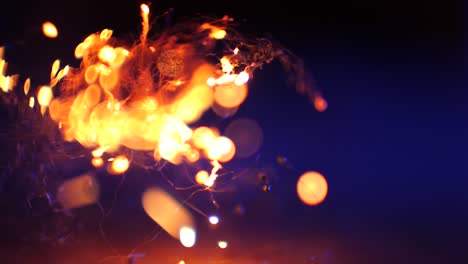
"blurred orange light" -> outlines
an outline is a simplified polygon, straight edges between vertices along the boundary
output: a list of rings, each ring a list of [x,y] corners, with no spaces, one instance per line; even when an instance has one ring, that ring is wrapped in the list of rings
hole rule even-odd
[[[299,179],[297,183],[297,192],[299,197],[305,204],[313,206],[321,203],[325,198],[327,194],[328,190],[328,186],[327,182],[324,177],[319,173],[314,171],[310,171],[303,174]]]
[[[91,163],[92,163],[93,166],[97,168],[102,166],[104,163],[103,159],[99,157],[94,157],[96,158],[93,158]]]
[[[129,167],[129,162],[128,158],[122,155],[118,155],[120,156],[115,157],[113,161],[112,162],[111,169],[111,173],[114,174],[121,174],[125,172],[126,172]]]
[[[238,85],[232,84],[226,84],[215,87],[214,94],[214,99],[219,105],[227,108],[231,108],[236,107],[243,103],[247,96],[248,90],[245,84]]]
[[[323,112],[327,109],[328,105],[327,101],[322,97],[320,96],[318,96],[314,98],[314,106],[318,112]]]
[[[205,183],[208,179],[209,177],[209,173],[207,172],[208,171],[202,170],[198,172],[195,177],[196,182],[201,185],[205,184]]]
[[[49,38],[56,38],[58,35],[58,31],[56,27],[53,23],[46,21],[48,22],[44,22],[42,26],[42,30],[44,35],[45,36]]]

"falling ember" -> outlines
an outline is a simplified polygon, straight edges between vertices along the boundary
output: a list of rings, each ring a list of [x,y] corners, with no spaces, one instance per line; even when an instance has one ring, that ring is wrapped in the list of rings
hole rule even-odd
[[[328,186],[327,182],[323,176],[317,172],[311,171],[303,174],[299,179],[297,183],[297,192],[299,197],[305,204],[313,206],[321,203],[325,198],[328,192]]]
[[[42,31],[44,35],[45,36],[49,38],[56,38],[58,35],[58,31],[55,25],[52,23],[48,21],[42,24]]]

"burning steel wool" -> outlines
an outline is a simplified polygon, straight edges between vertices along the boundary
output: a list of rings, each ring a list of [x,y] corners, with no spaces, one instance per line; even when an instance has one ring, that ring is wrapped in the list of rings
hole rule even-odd
[[[49,84],[32,89],[31,79],[24,80],[23,89],[19,89],[20,76],[6,74],[7,64],[3,59],[3,49],[0,49],[0,85],[5,103],[30,108],[29,116],[36,114],[47,126],[54,124],[65,142],[77,142],[91,154],[91,163],[95,168],[105,166],[108,173],[116,175],[123,174],[134,164],[140,164],[141,159],[151,159],[153,163],[162,167],[166,161],[176,165],[207,160],[211,165],[211,171],[200,170],[193,175],[196,183],[208,190],[215,185],[223,165],[237,155],[244,158],[253,155],[261,145],[262,132],[260,127],[250,120],[242,120],[230,126],[233,137],[221,134],[216,127],[194,125],[209,110],[224,118],[233,116],[249,94],[248,83],[258,69],[276,59],[283,64],[300,92],[308,95],[318,111],[324,111],[328,105],[318,92],[311,89],[307,82],[302,63],[287,50],[265,38],[245,39],[231,27],[232,18],[226,16],[217,20],[185,23],[181,23],[150,36],[150,7],[143,3],[140,9],[143,27],[138,41],[129,46],[125,40],[114,37],[112,29],[106,29],[88,36],[76,46],[74,56],[81,61],[79,67],[62,67],[58,59],[52,65]],[[143,206],[149,215],[173,236],[181,240],[184,245],[191,246],[195,243],[195,234],[192,216],[168,194],[158,189],[151,189],[143,194]],[[98,185],[93,175],[89,173],[63,183],[58,188],[58,199],[64,207],[73,208],[96,202],[99,196]],[[326,189],[317,195],[309,192],[317,189],[315,183],[302,185],[315,179],[306,178],[297,184],[301,199],[312,205],[321,202],[326,194]],[[44,35],[54,39],[58,34],[57,28],[49,21],[43,24]],[[233,140],[246,126],[251,131],[241,137],[252,139],[245,141]],[[227,242],[221,241],[218,247],[227,248]],[[320,184],[327,186],[322,176]],[[179,222],[173,222],[175,214]]]

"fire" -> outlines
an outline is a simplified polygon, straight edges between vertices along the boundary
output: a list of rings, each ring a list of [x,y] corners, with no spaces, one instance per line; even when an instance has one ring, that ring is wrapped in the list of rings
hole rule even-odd
[[[233,20],[228,17],[209,22],[183,24],[166,30],[155,38],[149,37],[150,27],[149,21],[151,10],[149,4],[140,4],[141,28],[140,40],[130,45],[114,36],[113,30],[107,29],[91,34],[75,47],[74,56],[82,61],[78,68],[62,67],[59,59],[53,61],[50,73],[50,82],[33,90],[35,96],[30,95],[31,79],[25,79],[23,91],[29,101],[26,105],[33,109],[38,103],[41,115],[48,115],[56,123],[65,141],[76,141],[92,152],[92,166],[101,167],[107,162],[108,173],[121,174],[128,170],[132,160],[121,154],[136,151],[150,152],[156,162],[163,160],[176,164],[184,162],[194,163],[202,159],[207,159],[213,167],[210,174],[200,170],[195,181],[208,187],[213,186],[223,163],[232,160],[236,154],[236,146],[230,138],[211,127],[195,125],[207,111],[211,110],[223,118],[233,115],[245,101],[249,93],[248,83],[256,69],[278,57],[283,64],[288,64],[291,56],[285,50],[275,49],[272,43],[264,39],[258,39],[258,43],[243,40],[227,26]],[[0,48],[0,88],[6,93],[11,91],[17,82],[18,75],[6,75],[7,64],[3,57],[3,48]],[[57,28],[50,22],[44,22],[43,35],[54,39],[58,34]],[[318,95],[313,102],[318,111],[324,111],[327,106],[325,99]],[[288,69],[296,70],[299,77],[303,74],[296,66],[286,65]],[[260,146],[254,146],[252,152]],[[241,152],[246,152],[245,146]]]
[[[12,93],[18,82],[18,75],[7,75],[7,62],[3,58],[4,49],[0,46],[0,88],[3,93],[9,93],[6,101],[23,106],[46,124],[51,120],[57,125],[57,130],[46,129],[60,132],[65,141],[78,143],[89,152],[92,165],[96,168],[105,168],[109,174],[120,175],[128,171],[132,163],[143,156],[159,167],[169,162],[176,165],[188,162],[194,168],[200,168],[202,158],[210,163],[211,169],[199,169],[195,176],[199,190],[218,191],[214,188],[224,166],[236,156],[243,158],[256,154],[262,143],[263,135],[260,126],[247,120],[231,123],[222,134],[215,126],[203,125],[202,116],[210,110],[223,119],[234,115],[249,95],[249,82],[257,69],[277,58],[297,81],[297,91],[310,95],[316,110],[320,112],[327,110],[328,103],[320,94],[308,90],[300,62],[285,49],[276,46],[267,39],[243,39],[227,25],[233,20],[228,16],[216,21],[196,23],[184,23],[165,29],[153,38],[148,35],[150,31],[150,5],[140,4],[141,32],[138,40],[131,44],[116,37],[112,29],[104,29],[89,35],[74,48],[74,56],[81,61],[79,67],[61,66],[61,61],[57,59],[52,63],[48,83],[32,86],[31,79],[26,78],[19,97]],[[184,247],[194,247],[197,236],[193,215],[184,206],[188,199],[181,203],[160,189],[150,188],[142,195],[142,205],[148,215],[173,237],[179,240]],[[63,182],[58,188],[57,199],[65,208],[77,208],[98,202],[100,193],[97,180],[91,172]],[[298,197],[307,205],[315,205],[321,203],[327,195],[328,187],[325,177],[315,172],[308,172],[299,179],[297,186]],[[44,36],[55,39],[58,35],[58,29],[50,22],[45,22],[42,26]],[[219,223],[218,216],[210,216],[209,221],[213,226]],[[218,241],[218,247],[224,249],[228,247],[228,241]],[[265,191],[270,189],[270,185],[264,185]],[[141,163],[146,167],[146,161]]]

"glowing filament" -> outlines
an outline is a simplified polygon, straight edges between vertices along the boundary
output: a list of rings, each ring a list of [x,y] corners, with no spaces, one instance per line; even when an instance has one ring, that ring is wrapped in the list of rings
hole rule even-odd
[[[208,187],[209,187],[213,186],[218,176],[217,171],[222,168],[218,161],[215,160],[210,163],[214,166],[213,167],[211,173],[208,178],[208,179],[205,180],[203,184]]]
[[[141,8],[142,26],[142,31],[141,36],[140,38],[142,43],[146,43],[146,40],[149,29],[149,13],[150,11],[148,5],[144,4],[143,4],[139,7]]]

